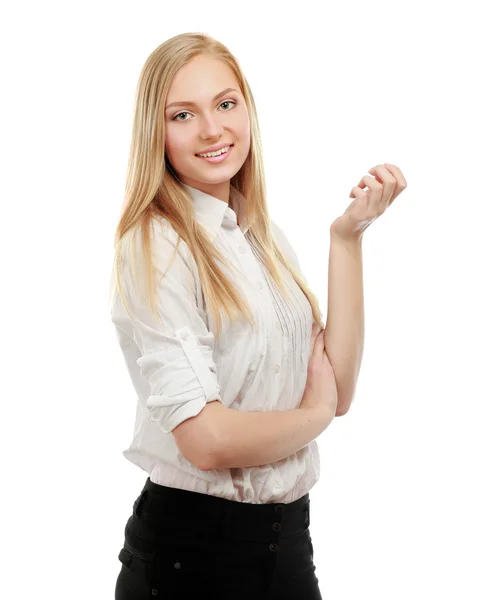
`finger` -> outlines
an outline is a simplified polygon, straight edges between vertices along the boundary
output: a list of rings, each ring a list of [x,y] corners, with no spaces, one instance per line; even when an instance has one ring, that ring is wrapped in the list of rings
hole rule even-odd
[[[383,185],[383,191],[380,202],[380,205],[384,211],[395,198],[395,194],[397,186],[397,180],[387,168],[383,165],[379,165],[374,167],[368,171],[371,175],[375,176],[376,180]]]
[[[324,330],[323,330],[318,334],[314,347],[314,353],[321,357],[323,356],[325,344],[324,343]]]
[[[385,168],[392,173],[395,178],[397,183],[394,194],[394,199],[407,187],[407,183],[400,169],[396,166],[389,163],[384,163]]]
[[[383,194],[383,185],[373,177],[365,175],[359,182],[357,187],[362,188],[368,187],[370,192],[369,197],[368,205],[371,207],[376,207],[380,205]],[[374,208],[374,209],[376,213],[376,209]]]
[[[388,184],[394,187],[396,183],[396,179],[390,171],[383,165],[377,165],[369,170],[368,172],[375,177],[378,181],[384,185]]]
[[[384,163],[384,165],[394,176],[399,183],[403,188],[407,187],[407,183],[402,172],[399,167],[389,163]]]
[[[354,186],[352,189],[350,194],[349,195],[350,198],[356,198],[362,195],[367,195],[367,192],[363,189],[358,186]]]
[[[366,176],[363,176],[358,184],[358,186],[364,189],[366,186],[372,191],[376,190],[380,190],[382,186],[383,185],[372,176],[364,175]]]
[[[315,323],[314,327],[313,325],[312,342],[312,347],[314,347],[317,337],[320,333],[320,332],[325,331],[319,323]]]
[[[319,327],[317,323],[315,321],[312,326],[311,337],[310,343],[312,349],[314,346],[314,344],[317,336],[319,332]]]

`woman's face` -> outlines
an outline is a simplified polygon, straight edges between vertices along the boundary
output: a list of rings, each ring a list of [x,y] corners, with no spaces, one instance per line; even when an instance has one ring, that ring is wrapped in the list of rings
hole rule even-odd
[[[247,107],[236,78],[230,67],[218,60],[205,56],[197,56],[179,70],[174,79],[166,100],[165,120],[166,138],[166,155],[180,181],[195,188],[228,202],[230,180],[240,169],[246,160],[250,147],[250,125]],[[228,155],[222,162],[212,163],[197,156],[208,148],[219,143],[226,145],[234,144]],[[183,101],[188,104],[172,106],[169,105]],[[233,88],[216,98],[218,94],[228,88]]]

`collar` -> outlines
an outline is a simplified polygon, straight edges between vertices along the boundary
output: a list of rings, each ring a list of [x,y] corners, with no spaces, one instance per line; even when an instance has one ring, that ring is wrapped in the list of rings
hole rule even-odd
[[[230,188],[229,204],[222,200],[183,183],[181,183],[191,197],[196,217],[199,223],[205,228],[212,242],[215,239],[221,227],[228,229],[233,229],[239,226],[244,236],[248,228],[243,224],[239,225],[238,221],[243,205],[245,198],[231,183]]]

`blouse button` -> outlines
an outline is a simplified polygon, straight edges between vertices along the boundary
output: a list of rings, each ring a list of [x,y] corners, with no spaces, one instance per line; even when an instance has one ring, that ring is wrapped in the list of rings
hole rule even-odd
[[[274,485],[274,487],[279,488],[281,487],[281,484],[279,482],[275,482]]]
[[[276,374],[277,373],[280,371],[280,365],[276,365],[274,370]]]
[[[257,285],[258,288],[261,289],[263,288],[263,286],[262,282],[258,282]]]
[[[189,338],[189,334],[186,332],[185,332],[181,334],[181,338],[184,340],[188,340]]]
[[[243,254],[247,251],[245,246],[240,245],[239,247],[239,251]]]

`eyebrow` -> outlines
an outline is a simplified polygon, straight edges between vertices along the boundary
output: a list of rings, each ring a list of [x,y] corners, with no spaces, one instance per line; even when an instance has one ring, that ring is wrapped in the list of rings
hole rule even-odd
[[[173,102],[166,106],[166,110],[170,108],[170,107],[179,106],[197,106],[196,103],[188,101],[180,101],[176,102]],[[240,93],[236,90],[232,88],[226,88],[226,89],[222,91],[215,96],[214,95],[213,102],[214,102],[219,98],[229,92],[235,92]]]

